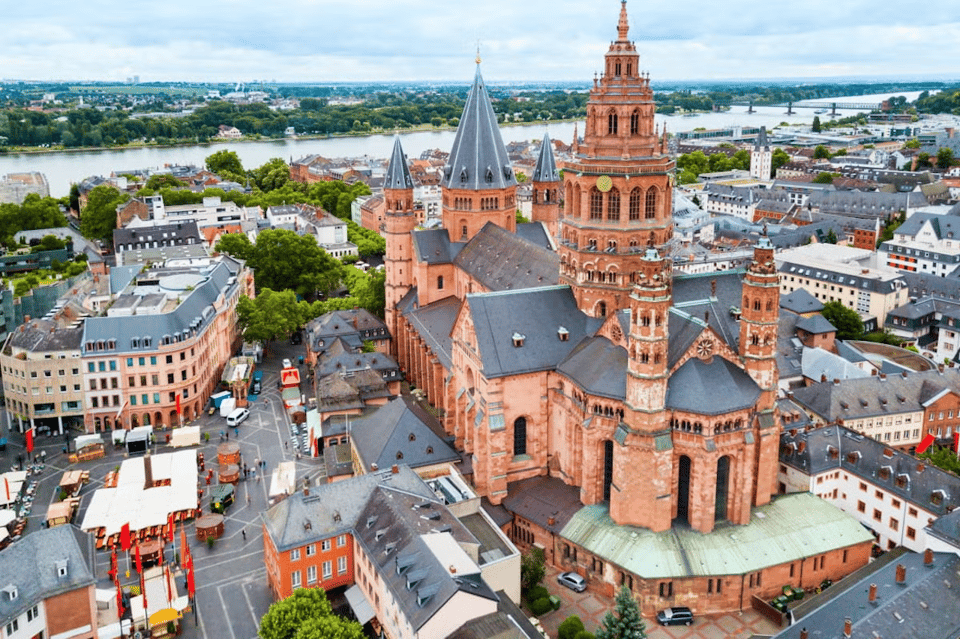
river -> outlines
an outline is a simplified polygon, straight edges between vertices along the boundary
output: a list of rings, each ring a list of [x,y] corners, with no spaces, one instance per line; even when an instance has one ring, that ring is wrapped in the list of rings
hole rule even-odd
[[[112,172],[159,167],[170,164],[202,166],[206,157],[219,150],[235,150],[245,168],[255,168],[274,158],[281,158],[288,162],[313,154],[331,158],[342,157],[358,157],[387,158],[392,147],[393,135],[370,135],[366,136],[310,139],[289,139],[242,142],[227,142],[164,148],[150,147],[89,151],[11,154],[0,155],[0,175],[18,172],[39,171],[47,177],[51,195],[58,198],[67,195],[71,184],[94,175],[109,176]],[[781,107],[754,107],[755,113],[748,114],[745,107],[733,107],[730,111],[683,116],[656,115],[656,122],[670,132],[690,131],[696,128],[714,129],[735,126],[766,126],[771,129],[783,122],[794,124],[811,124],[814,116],[813,109],[802,109],[789,117]],[[552,138],[570,142],[573,134],[574,121],[557,123],[502,127],[503,141],[540,140],[547,131]],[[401,140],[408,157],[419,157],[424,150],[439,148],[446,151],[452,146],[455,134],[453,130],[402,132]],[[919,92],[822,99],[813,102],[878,102],[890,95],[904,95],[910,100],[916,99]],[[843,110],[842,115],[852,115],[855,111]],[[583,122],[578,127],[582,135]]]

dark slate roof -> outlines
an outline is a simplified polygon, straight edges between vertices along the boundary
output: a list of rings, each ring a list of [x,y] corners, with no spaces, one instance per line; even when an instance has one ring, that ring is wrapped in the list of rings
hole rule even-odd
[[[380,352],[363,353],[341,352],[334,354],[329,348],[319,360],[316,369],[316,374],[321,377],[341,371],[354,371],[362,369],[371,369],[383,374],[398,370],[399,366],[391,356]],[[339,337],[334,343],[341,343]],[[336,350],[341,350],[341,346]]]
[[[364,548],[366,557],[374,563],[377,574],[392,595],[395,604],[416,633],[455,595],[461,592],[497,602],[497,596],[483,580],[478,569],[475,573],[460,572],[452,574],[431,549],[426,539],[436,533],[449,534],[458,544],[475,545],[479,543],[473,535],[434,495],[432,499],[424,499],[393,486],[391,481],[378,486],[366,502],[357,520],[354,533],[357,540]]]
[[[779,304],[781,309],[785,309],[798,314],[802,314],[812,312],[818,312],[823,309],[824,305],[804,288],[800,288],[788,294],[781,295]]]
[[[960,549],[960,510],[955,510],[954,512],[946,514],[938,518],[929,526],[924,530],[929,534]]]
[[[667,366],[671,370],[707,327],[705,321],[691,316],[685,312],[671,307],[668,316],[668,351]]]
[[[582,341],[574,350],[558,367],[558,371],[564,374],[589,394],[620,400],[625,400],[627,357],[627,351],[623,347],[615,345],[604,337],[596,336]]]
[[[448,233],[445,228],[417,230],[411,234],[413,242],[413,252],[416,260],[429,264],[445,264],[452,263],[465,244],[450,241]]]
[[[593,334],[587,316],[578,309],[574,295],[568,286],[553,286],[526,290],[467,295],[466,301],[474,326],[485,377],[489,379],[536,371],[549,370],[565,359],[584,338]],[[568,331],[568,339],[564,341],[558,337],[561,326]],[[523,336],[523,346],[514,346],[514,334]]]
[[[524,289],[557,284],[559,277],[559,256],[554,252],[532,243],[489,221],[464,247],[454,259],[454,264],[475,279],[488,290],[495,291]]]
[[[168,313],[114,317],[100,316],[87,319],[84,324],[83,348],[86,353],[86,344],[99,341],[109,344],[109,340],[115,340],[116,348],[104,348],[103,354],[150,352],[160,346],[164,337],[182,336],[195,329],[199,333],[206,329],[216,314],[214,303],[223,296],[229,298],[231,289],[237,286],[235,278],[239,268],[235,260],[221,259],[217,264],[203,274],[203,279],[174,310]],[[141,348],[132,348],[132,340],[140,337]],[[150,345],[144,345],[143,337],[151,337]]]
[[[361,475],[348,480],[310,487],[310,495],[305,496],[302,491],[297,491],[264,513],[263,520],[268,533],[278,551],[283,552],[334,535],[349,532],[358,524],[358,519],[370,496],[380,483],[387,483],[392,487],[432,500],[437,499],[432,490],[408,466],[399,466],[397,475],[390,470]]]
[[[938,515],[943,515],[960,505],[960,477],[939,469],[912,456],[889,447],[883,443],[842,426],[832,425],[806,431],[800,429],[792,436],[790,425],[785,425],[781,436],[780,463],[793,467],[810,476],[839,469],[883,487],[886,492]],[[936,506],[930,498],[936,490],[944,491],[942,503]],[[888,479],[882,479],[879,472],[884,467],[889,468]],[[906,475],[910,480],[897,485],[897,475]],[[800,451],[799,442],[806,442],[804,450]]]
[[[329,312],[307,323],[304,330],[307,334],[307,345],[313,352],[323,352],[330,348],[339,339],[343,340],[351,349],[361,348],[364,339],[385,339],[390,337],[386,324],[380,319],[365,309],[357,308]]]
[[[923,555],[897,549],[867,566],[833,587],[822,596],[826,601],[776,635],[772,639],[798,639],[804,629],[810,639],[842,637],[846,617],[852,620],[852,639],[899,638],[954,639],[960,626],[960,579],[957,575],[960,558],[953,554],[935,553],[933,568],[924,566]],[[896,572],[898,564],[906,568],[906,585],[896,584]],[[877,584],[877,601],[873,605],[867,600],[871,584]],[[815,606],[822,598],[810,601]]]
[[[711,273],[691,275],[675,275],[673,282],[673,301],[674,307],[683,311],[694,317],[703,318],[709,311],[708,325],[736,352],[739,339],[739,323],[731,313],[731,309],[739,309],[742,302],[742,286],[743,270],[731,270],[718,273]],[[716,282],[716,292],[712,291],[712,282]],[[673,331],[672,324],[669,331]]]
[[[91,566],[94,554],[93,537],[81,531],[75,525],[64,525],[29,533],[0,552],[0,590],[9,586],[17,587],[18,597],[12,600],[6,593],[0,593],[0,625],[4,625],[47,598],[95,584],[95,577]],[[65,577],[58,577],[58,563],[66,561],[67,573]]]
[[[532,182],[559,182],[559,177],[553,153],[553,147],[548,134],[546,132],[542,141],[538,158],[532,178]]]
[[[499,599],[498,612],[474,619],[466,623],[448,637],[450,639],[542,639],[543,635],[530,622],[526,613],[516,606],[503,590],[496,592]]]
[[[43,319],[36,319],[22,325],[10,334],[8,345],[31,352],[43,352],[79,349],[83,334],[83,325],[72,327],[60,327],[57,322]]]
[[[818,313],[809,317],[805,317],[799,320],[796,324],[796,329],[802,330],[808,333],[816,334],[836,333],[836,328],[821,314]]]
[[[873,271],[865,275],[852,275],[842,270],[833,270],[824,263],[813,266],[799,262],[783,261],[778,269],[782,277],[793,274],[824,282],[839,283],[857,288],[862,291],[875,292],[882,294],[890,293],[901,288],[904,283],[904,277],[900,274],[890,277],[887,272]]]
[[[666,401],[667,408],[706,415],[717,415],[753,406],[760,394],[760,388],[749,375],[736,365],[721,357],[715,355],[710,362],[695,358],[691,358],[672,374],[669,380]]]
[[[384,405],[351,420],[350,435],[362,464],[369,469],[374,462],[380,468],[387,468],[394,464],[402,463],[414,468],[445,462],[456,462],[460,455],[437,435],[438,425],[433,430],[425,422],[429,420],[437,421],[405,397],[396,397]]]
[[[478,64],[473,85],[468,96],[444,173],[442,184],[445,188],[479,190],[503,189],[517,184],[498,125],[496,116],[482,78]]]
[[[931,274],[903,272],[902,276],[909,290],[910,295],[917,297],[936,294],[948,298],[957,298],[960,290],[960,268],[951,273],[946,278]]]
[[[202,243],[204,239],[195,221],[187,221],[147,227],[121,228],[113,230],[113,246],[117,252],[127,250],[127,246],[132,244],[134,248],[147,248],[153,245],[163,246],[167,245],[198,244]]]
[[[579,497],[580,491],[578,487],[565,484],[562,480],[556,477],[538,476],[508,484],[508,494],[502,504],[508,511],[535,524],[548,531],[558,534],[583,506]]]
[[[412,307],[409,311],[402,311],[411,325],[426,342],[432,352],[438,358],[445,369],[450,370],[452,366],[452,345],[451,332],[461,305],[460,300],[453,295],[421,308]]]
[[[393,148],[384,179],[383,188],[388,189],[413,189],[413,183],[407,163],[405,154],[403,152],[399,135],[395,135]]]
[[[918,212],[913,214],[895,231],[896,235],[915,236],[928,221],[938,239],[944,239],[949,237],[960,238],[960,216],[952,210],[948,215],[939,215],[931,213]]]
[[[539,247],[553,251],[553,244],[543,223],[539,222],[532,222],[528,223],[517,224],[516,235],[522,239]]]
[[[856,379],[822,382],[794,391],[794,399],[828,423],[841,419],[856,419],[875,416],[883,416],[924,410],[922,397],[925,382],[945,388],[960,388],[960,372],[955,369],[947,369],[942,373],[936,370],[895,375],[882,379],[879,375]]]

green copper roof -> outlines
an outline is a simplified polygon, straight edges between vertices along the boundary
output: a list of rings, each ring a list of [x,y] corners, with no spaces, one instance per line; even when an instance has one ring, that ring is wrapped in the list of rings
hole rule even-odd
[[[769,504],[753,509],[750,523],[743,526],[720,524],[708,535],[677,526],[663,533],[655,533],[643,528],[617,525],[611,519],[606,505],[588,505],[575,514],[561,532],[561,537],[574,543],[605,561],[613,563],[643,578],[676,578],[694,576],[743,574],[872,540],[872,535],[852,517],[811,493],[784,495]]]

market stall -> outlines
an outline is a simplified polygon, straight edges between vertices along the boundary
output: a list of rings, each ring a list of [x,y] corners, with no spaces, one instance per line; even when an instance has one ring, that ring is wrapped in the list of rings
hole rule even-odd
[[[73,518],[79,507],[79,498],[68,498],[62,501],[52,503],[48,508],[46,517],[47,527],[53,527],[60,525],[64,525],[72,522]]]
[[[196,522],[196,530],[197,536],[200,541],[204,541],[209,538],[218,539],[224,532],[224,515],[214,513],[202,516]]]

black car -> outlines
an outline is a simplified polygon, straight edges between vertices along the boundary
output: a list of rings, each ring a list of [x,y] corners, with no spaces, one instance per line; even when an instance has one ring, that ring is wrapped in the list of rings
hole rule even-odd
[[[302,335],[300,331],[298,331],[291,334],[290,341],[290,345],[298,345],[302,343]]]
[[[691,610],[687,607],[671,607],[657,613],[657,620],[660,625],[668,626],[671,625],[685,625],[690,626],[693,622],[693,615]]]

